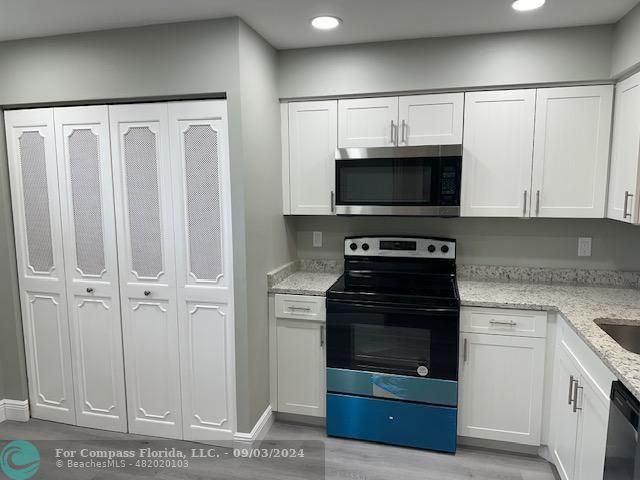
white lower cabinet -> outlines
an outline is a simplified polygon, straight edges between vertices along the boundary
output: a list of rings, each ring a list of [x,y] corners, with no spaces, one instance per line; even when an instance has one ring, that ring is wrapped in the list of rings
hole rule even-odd
[[[552,404],[550,422],[551,429],[550,450],[553,462],[563,480],[601,480],[603,475],[609,412],[609,393],[614,377],[597,357],[561,320],[557,338],[554,367]]]
[[[281,309],[272,311],[272,334],[271,338],[272,358],[272,401],[276,411],[285,413],[321,417],[325,417],[325,378],[326,374],[325,325],[325,297],[290,295],[276,295],[275,305],[294,307],[298,309],[288,310],[284,319]],[[309,318],[309,312],[314,312],[314,317]],[[295,304],[307,305],[301,307]]]
[[[461,315],[462,332],[460,336],[460,356],[458,432],[461,436],[528,445],[540,445],[545,359],[545,347],[546,313],[497,310],[493,309],[463,309]],[[530,336],[532,331],[523,331],[517,327],[524,320],[534,325],[542,325],[537,331],[540,336],[536,337]],[[489,333],[472,333],[479,328],[483,319],[487,319],[487,324],[502,327]]]

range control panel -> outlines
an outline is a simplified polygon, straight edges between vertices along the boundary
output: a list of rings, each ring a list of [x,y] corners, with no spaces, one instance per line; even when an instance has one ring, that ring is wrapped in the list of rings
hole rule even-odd
[[[403,237],[351,237],[345,239],[345,256],[392,257],[415,258],[456,259],[456,244],[455,240],[431,238]]]

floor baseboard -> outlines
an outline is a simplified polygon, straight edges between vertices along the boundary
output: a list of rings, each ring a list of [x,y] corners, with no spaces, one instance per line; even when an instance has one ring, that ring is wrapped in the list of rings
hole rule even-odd
[[[13,421],[24,422],[28,421],[30,417],[28,400],[21,401],[17,400],[4,399],[0,401],[0,422],[7,420]]]
[[[256,423],[250,433],[237,432],[234,436],[234,444],[241,447],[246,446],[250,447],[253,443],[263,439],[266,434],[273,424],[274,420],[274,414],[271,406],[269,405]]]

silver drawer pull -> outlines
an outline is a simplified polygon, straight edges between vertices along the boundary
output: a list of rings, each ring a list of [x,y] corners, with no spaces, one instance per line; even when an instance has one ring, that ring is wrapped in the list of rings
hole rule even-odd
[[[311,311],[311,308],[309,307],[302,307],[290,306],[288,307],[290,310],[299,311],[307,311],[307,312]]]
[[[512,321],[505,322],[501,321],[491,320],[489,323],[493,325],[509,326],[512,327],[517,325],[517,323]]]
[[[578,407],[578,390],[583,390],[583,387],[578,384],[580,383],[576,380],[574,383],[573,398],[573,413],[576,413],[577,411],[582,410],[582,407]]]
[[[568,401],[568,405],[571,405],[573,402],[573,387],[575,379],[573,375],[571,375],[570,378],[569,386]]]

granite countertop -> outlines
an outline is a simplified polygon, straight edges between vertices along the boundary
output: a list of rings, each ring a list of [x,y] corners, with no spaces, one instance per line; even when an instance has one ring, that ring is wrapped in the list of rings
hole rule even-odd
[[[293,273],[270,288],[268,293],[279,294],[292,294],[318,296],[325,296],[328,289],[337,281],[341,274],[337,272],[319,272],[299,271]]]
[[[586,343],[593,350],[636,397],[640,399],[640,356],[624,349],[600,328],[594,321],[604,319],[613,321],[607,323],[640,324],[640,290],[634,289],[587,286],[552,285],[530,283],[467,280],[460,279],[458,283],[462,306],[473,306],[551,311],[557,311]],[[298,271],[291,274],[271,287],[269,293],[276,293],[324,296],[328,288],[340,277],[340,273]]]

